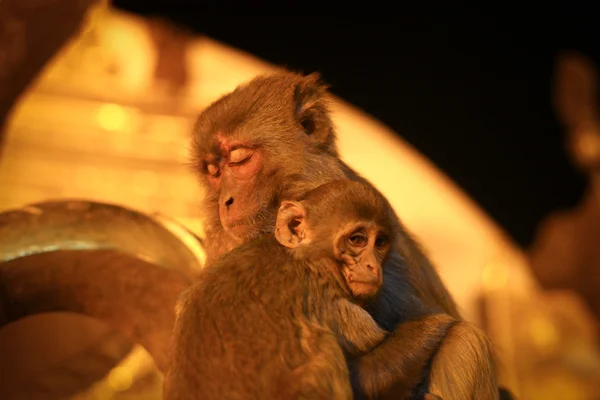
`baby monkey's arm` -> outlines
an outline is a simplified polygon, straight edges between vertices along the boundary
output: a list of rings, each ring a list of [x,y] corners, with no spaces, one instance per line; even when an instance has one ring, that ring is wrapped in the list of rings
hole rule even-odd
[[[349,353],[354,356],[360,355],[368,352],[382,342],[386,336],[387,332],[378,326],[378,325],[368,312],[358,305],[344,298],[339,298],[334,301],[331,311],[334,329],[337,335],[341,346]]]

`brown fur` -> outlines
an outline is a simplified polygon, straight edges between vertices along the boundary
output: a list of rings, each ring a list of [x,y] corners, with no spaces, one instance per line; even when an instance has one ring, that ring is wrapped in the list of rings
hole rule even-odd
[[[207,233],[206,242],[209,259],[213,259],[252,239],[262,232],[272,232],[278,203],[283,200],[299,198],[310,190],[332,180],[344,179],[367,182],[339,159],[334,129],[327,108],[327,91],[316,73],[306,76],[285,72],[257,78],[218,100],[203,112],[196,125],[194,137],[194,156],[201,181],[207,189],[208,195],[205,200]],[[376,321],[386,329],[395,331],[383,344],[352,364],[355,394],[363,393],[372,398],[398,392],[398,388],[406,388],[405,377],[415,374],[426,379],[427,366],[410,358],[423,345],[439,351],[432,364],[432,371],[457,369],[463,371],[450,386],[442,384],[443,377],[432,373],[430,387],[441,397],[451,399],[495,399],[497,387],[495,369],[490,341],[475,340],[477,329],[461,319],[454,302],[431,263],[394,214],[395,223],[400,234],[395,244],[396,251],[391,254],[384,268],[384,283],[379,295],[368,308]],[[416,330],[413,324],[439,312],[446,314],[455,321],[442,330]],[[241,144],[254,155],[239,166],[228,163],[229,149],[232,144]],[[210,178],[206,172],[207,162],[218,164],[222,175]],[[454,332],[473,332],[468,341],[456,340]],[[243,221],[244,225],[233,230],[225,222],[232,220]],[[446,330],[454,326],[444,341]],[[468,371],[479,371],[483,373],[473,375]],[[401,396],[409,396],[411,391],[405,391]]]
[[[265,234],[237,248],[206,268],[184,298],[176,325],[170,369],[165,380],[165,396],[166,400],[195,399],[282,399],[351,399],[352,392],[344,354],[358,355],[369,351],[384,339],[385,333],[364,309],[353,303],[351,284],[340,277],[346,261],[340,248],[359,229],[367,238],[358,262],[373,254],[377,260],[369,259],[380,268],[389,250],[389,244],[375,246],[376,238],[394,238],[388,204],[375,190],[364,184],[343,180],[323,185],[307,195],[297,207],[298,214],[284,214],[281,207],[277,219],[276,242],[271,234]],[[424,346],[425,352],[414,352],[413,357],[424,365],[433,353]],[[437,318],[427,326],[443,330],[450,318]],[[349,224],[353,226],[340,237],[338,231]],[[293,234],[295,241],[280,241]],[[291,228],[291,221],[299,223]]]

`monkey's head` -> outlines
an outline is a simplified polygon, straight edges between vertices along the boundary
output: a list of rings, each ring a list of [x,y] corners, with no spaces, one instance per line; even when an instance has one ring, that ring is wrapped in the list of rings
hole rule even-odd
[[[208,231],[226,234],[238,244],[252,238],[262,231],[272,231],[278,206],[282,198],[293,198],[331,179],[331,175],[337,175],[336,179],[342,178],[344,172],[340,166],[335,145],[335,135],[327,108],[327,91],[316,73],[306,76],[287,72],[257,78],[221,98],[207,108],[199,117],[195,126],[193,143],[194,163],[206,192],[205,201]]]
[[[366,184],[348,180],[337,180],[320,186],[309,192],[299,201],[283,201],[278,211],[275,229],[275,236],[278,242],[290,249],[295,258],[311,260],[316,262],[333,261],[336,265],[334,273],[339,273],[342,281],[357,300],[366,301],[374,297],[383,283],[383,264],[395,239],[393,212],[387,200],[373,188]]]

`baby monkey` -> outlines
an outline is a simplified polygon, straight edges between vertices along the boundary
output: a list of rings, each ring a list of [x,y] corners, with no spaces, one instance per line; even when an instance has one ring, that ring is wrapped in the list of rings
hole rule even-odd
[[[171,349],[171,364],[165,379],[165,399],[352,399],[352,394],[346,357],[359,355],[369,351],[383,340],[386,334],[361,306],[376,295],[383,282],[382,265],[395,238],[392,221],[393,214],[387,201],[369,185],[347,180],[329,182],[309,192],[299,201],[282,201],[276,217],[275,232],[267,233],[225,255],[202,271],[197,281],[182,297]]]

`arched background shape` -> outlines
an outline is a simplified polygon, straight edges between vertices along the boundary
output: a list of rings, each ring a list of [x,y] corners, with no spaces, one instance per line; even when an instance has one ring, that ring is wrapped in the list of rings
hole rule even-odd
[[[0,211],[47,199],[71,197],[121,204],[148,213],[159,211],[200,232],[198,201],[202,195],[188,166],[188,141],[195,115],[212,101],[258,74],[274,71],[276,67],[208,38],[189,36],[168,26],[115,11],[102,2],[90,9],[84,28],[49,64],[12,113],[3,156],[0,160]],[[578,357],[589,373],[597,374],[600,369],[588,318],[580,305],[569,297],[551,298],[542,294],[527,269],[524,254],[489,216],[429,161],[382,124],[340,99],[335,99],[332,109],[339,136],[339,146],[342,157],[386,194],[402,219],[423,243],[466,318],[484,327],[497,344],[503,367],[503,382],[523,398],[560,398],[562,391],[580,387],[583,394],[587,393],[587,381],[572,376],[577,374],[563,365],[565,357]],[[151,28],[155,36],[182,41],[185,45],[180,53],[187,70],[186,81],[174,95],[153,77],[159,56],[150,33]],[[125,390],[151,366],[140,367],[144,352],[138,349],[117,370],[105,380],[114,391]],[[62,329],[82,330],[77,316],[60,327],[36,326],[36,330],[45,329],[56,337],[46,344],[37,339],[38,352],[60,338]],[[25,337],[0,331],[0,346],[28,345]],[[542,374],[534,372],[542,361],[557,363],[554,372]],[[37,370],[24,364],[19,367],[31,375]],[[48,364],[62,356],[48,354]],[[564,349],[579,348],[575,356]]]

